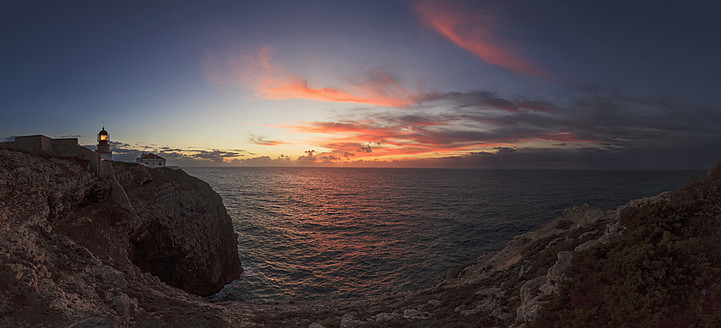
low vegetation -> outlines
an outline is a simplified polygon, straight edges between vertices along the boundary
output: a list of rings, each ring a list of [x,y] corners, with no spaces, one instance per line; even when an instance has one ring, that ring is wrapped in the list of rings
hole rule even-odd
[[[701,179],[694,179],[685,187],[672,193],[669,199],[639,207],[630,207],[621,213],[621,222],[625,228],[621,236],[609,244],[592,247],[573,257],[572,264],[567,273],[569,278],[561,287],[561,293],[553,297],[542,309],[534,326],[539,327],[716,327],[721,320],[721,165]]]

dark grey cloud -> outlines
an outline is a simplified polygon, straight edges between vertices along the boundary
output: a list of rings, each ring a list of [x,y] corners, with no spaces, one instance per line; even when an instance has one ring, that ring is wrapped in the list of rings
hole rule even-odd
[[[504,161],[514,161],[515,165],[527,165],[530,169],[539,163],[545,166],[570,167],[631,167],[684,168],[707,168],[721,159],[721,153],[712,154],[714,149],[721,149],[721,105],[713,106],[705,105],[700,102],[684,101],[667,96],[645,97],[634,95],[617,88],[607,88],[589,84],[566,89],[554,98],[504,97],[489,91],[455,92],[429,94],[417,105],[395,112],[375,112],[371,110],[358,110],[348,113],[334,121],[312,123],[312,128],[343,136],[352,133],[354,137],[322,145],[337,156],[350,150],[365,151],[365,145],[359,146],[359,141],[391,145],[408,152],[433,153],[435,149],[463,149],[470,146],[490,146],[508,144],[538,144],[536,148],[498,149],[490,155],[469,158],[455,157],[440,161],[425,160],[421,163],[436,165],[440,162],[457,165],[486,166]],[[384,151],[381,147],[373,149],[374,153]]]
[[[457,92],[435,93],[429,93],[422,97],[420,102],[430,102],[437,101],[441,102],[446,101],[453,104],[453,106],[461,108],[469,108],[482,110],[489,109],[511,111],[518,111],[518,105],[514,102],[498,96],[494,93],[489,91],[472,91],[470,92]]]
[[[133,162],[144,153],[153,153],[165,158],[169,165],[199,166],[212,165],[226,165],[236,158],[246,156],[246,152],[241,149],[226,149],[222,150],[214,149],[206,149],[194,147],[184,148],[171,147],[167,146],[135,144],[135,145],[117,141],[110,141],[110,147],[113,153],[113,160]],[[97,145],[85,145],[84,147],[93,150],[97,149]]]

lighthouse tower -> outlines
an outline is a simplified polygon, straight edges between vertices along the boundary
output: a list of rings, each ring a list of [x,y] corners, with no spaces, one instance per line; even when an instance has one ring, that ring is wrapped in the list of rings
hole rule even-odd
[[[102,159],[107,160],[112,160],[112,151],[110,150],[109,143],[110,139],[109,134],[104,128],[98,133],[97,138],[98,143],[96,152],[100,155]]]

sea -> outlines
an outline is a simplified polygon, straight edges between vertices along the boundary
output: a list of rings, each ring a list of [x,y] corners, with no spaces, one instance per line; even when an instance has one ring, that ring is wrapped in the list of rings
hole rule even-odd
[[[428,287],[449,270],[477,259],[481,255],[501,248],[516,235],[538,228],[562,213],[564,209],[586,203],[605,209],[613,209],[633,199],[651,196],[686,185],[691,177],[704,175],[702,171],[471,170],[455,169],[318,168],[183,168],[187,173],[205,181],[221,196],[234,225],[238,238],[238,253],[245,271],[239,279],[227,285],[216,297],[257,302],[296,301],[364,296]]]

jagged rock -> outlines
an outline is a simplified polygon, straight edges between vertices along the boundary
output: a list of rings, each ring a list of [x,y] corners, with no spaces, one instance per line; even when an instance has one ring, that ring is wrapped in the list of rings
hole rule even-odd
[[[616,219],[612,222],[607,224],[605,231],[602,236],[598,239],[601,244],[606,244],[616,237],[620,235],[620,232],[622,228],[621,223],[618,217],[622,211],[617,209],[616,213],[617,213]],[[620,207],[621,208],[628,208],[628,205]]]
[[[523,279],[528,273],[530,273],[533,268],[533,267],[530,263],[526,262],[521,267],[519,271],[519,276],[518,274],[519,279]]]
[[[376,315],[375,322],[378,323],[391,323],[396,322],[402,320],[402,316],[398,313],[393,312],[395,313],[380,313]]]
[[[511,320],[514,316],[514,314],[505,310],[503,307],[498,307],[490,314],[494,317],[499,321],[502,322],[507,322]]]
[[[537,296],[522,304],[516,311],[516,320],[520,322],[530,322],[534,320],[538,316],[538,312],[543,304],[547,303],[546,301],[542,301],[542,296]]]
[[[519,322],[529,322],[533,320],[537,317],[540,308],[544,302],[545,297],[550,287],[547,276],[541,276],[527,281],[521,286],[520,291],[521,304],[516,310],[516,320]],[[541,292],[539,296],[539,291]]]
[[[432,317],[432,314],[428,312],[422,312],[415,309],[404,309],[403,318],[410,320],[424,320],[428,319]]]
[[[599,220],[604,217],[605,213],[600,208],[592,207],[588,204],[584,204],[583,207],[585,211],[582,218],[579,220],[578,225],[579,227],[588,226],[592,225]]]
[[[547,244],[546,243],[545,249],[547,249],[551,248],[557,244],[559,242],[565,239],[565,237],[558,237],[552,240]]]
[[[578,240],[583,240],[587,238],[587,237],[591,237],[596,235],[599,234],[599,231],[593,230],[595,231],[591,231],[585,232],[579,235]]]
[[[123,289],[127,287],[128,283],[123,277],[123,273],[108,266],[102,266],[93,269],[96,273],[94,274],[99,275],[103,282],[104,282],[116,288]]]
[[[431,299],[433,300],[428,300],[427,303],[429,306],[438,306],[442,303],[440,302],[442,301],[436,300]]]
[[[318,323],[313,323],[311,324],[310,324],[308,328],[324,328],[326,327]]]
[[[346,313],[342,318],[340,327],[343,328],[355,328],[365,323],[364,321],[359,320],[351,314],[350,313]]]
[[[553,282],[557,282],[561,280],[570,263],[573,253],[568,251],[562,251],[557,254],[557,262],[552,266],[548,270],[547,277],[548,281]]]
[[[493,287],[489,288],[487,288],[479,290],[480,291],[475,292],[476,295],[483,296],[494,296],[498,294],[500,292],[501,288]]]
[[[113,305],[116,311],[121,314],[125,314],[131,311],[131,309],[137,308],[137,299],[131,299],[127,294],[123,293],[113,299]]]
[[[594,246],[600,243],[601,241],[600,239],[596,239],[594,240],[590,240],[583,243],[579,245],[574,248],[574,252],[579,252]]]
[[[619,236],[619,233],[615,232],[610,232],[612,233],[607,233],[602,236],[599,240],[602,244],[606,244],[616,237]]]
[[[556,294],[558,293],[559,284],[562,280],[566,271],[570,265],[571,259],[574,253],[567,251],[562,251],[557,254],[558,261],[548,269],[547,276],[547,283],[540,287],[540,289],[545,295]]]
[[[539,288],[547,282],[547,276],[540,276],[534,279],[526,281],[520,288],[520,297],[522,302],[526,302],[530,299],[534,297],[538,294]]]

